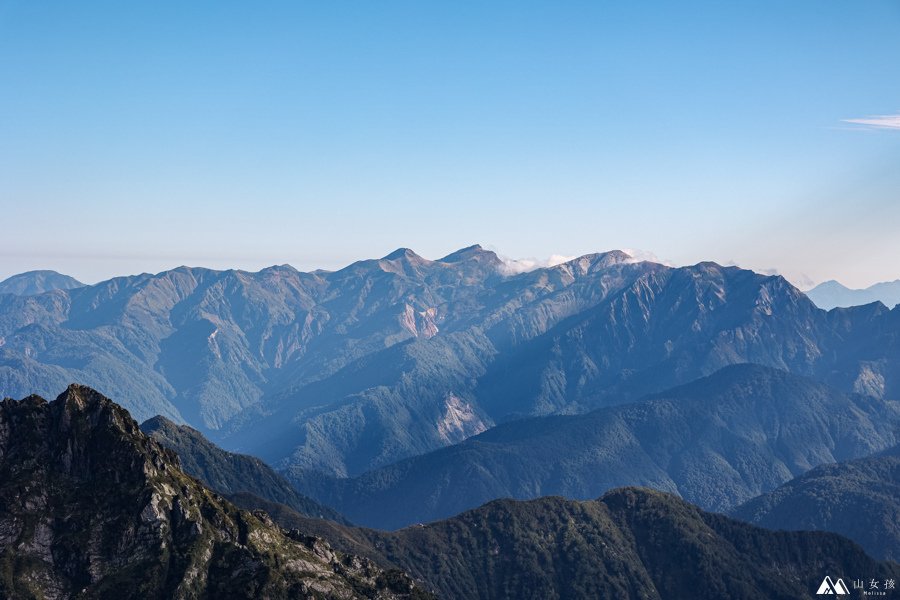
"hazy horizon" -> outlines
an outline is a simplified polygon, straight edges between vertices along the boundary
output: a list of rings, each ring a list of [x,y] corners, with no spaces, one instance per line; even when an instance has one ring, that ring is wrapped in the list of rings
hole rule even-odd
[[[350,258],[345,262],[326,261],[330,266],[314,265],[299,266],[289,261],[273,262],[246,260],[231,262],[227,259],[209,259],[205,262],[184,261],[176,263],[167,263],[150,260],[144,263],[131,257],[102,262],[111,268],[117,264],[146,264],[149,268],[127,272],[110,272],[98,277],[79,276],[77,271],[62,270],[54,267],[48,262],[49,266],[6,273],[0,269],[0,282],[14,276],[33,271],[49,270],[73,277],[85,284],[92,285],[120,276],[132,276],[145,273],[158,274],[181,267],[256,272],[270,267],[286,265],[303,272],[310,272],[318,270],[331,271],[342,269],[357,261],[383,258],[392,252],[406,246],[398,246],[377,255]],[[488,250],[495,252],[507,265],[510,274],[529,271],[540,268],[554,266],[594,252],[599,253],[620,250],[629,254],[639,261],[655,262],[674,267],[688,266],[709,260],[705,259],[683,264],[677,264],[645,250],[625,248],[621,249],[608,248],[577,255],[566,255],[554,254],[547,257],[511,257],[504,254],[500,248],[486,244],[477,244]],[[810,280],[794,280],[775,269],[754,269],[729,261],[713,261],[725,266],[733,266],[750,269],[765,275],[782,275],[799,290],[806,291],[826,281],[837,281],[849,289],[863,289],[879,283],[891,283],[900,279],[876,281],[861,288],[856,288],[832,278],[814,282]],[[414,248],[409,248],[417,254],[429,260],[437,260],[456,251],[476,244],[464,244],[435,255],[425,255]],[[72,265],[77,265],[79,261],[75,259]]]

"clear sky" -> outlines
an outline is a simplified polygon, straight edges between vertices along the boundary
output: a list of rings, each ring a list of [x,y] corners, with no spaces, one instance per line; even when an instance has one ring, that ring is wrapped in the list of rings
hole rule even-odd
[[[783,273],[800,285],[834,278],[855,287],[900,277],[900,1],[627,2],[513,1],[127,2],[0,0],[0,278],[33,268],[53,268],[91,282],[117,274],[160,270],[183,264],[256,269],[271,264],[332,268],[406,246],[431,259],[476,242],[513,257],[569,256],[615,248],[641,248],[677,265],[709,260]]]

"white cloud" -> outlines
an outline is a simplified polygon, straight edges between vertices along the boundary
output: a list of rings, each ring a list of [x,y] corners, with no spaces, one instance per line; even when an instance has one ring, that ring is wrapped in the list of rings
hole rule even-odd
[[[576,256],[554,255],[544,259],[528,258],[518,259],[514,259],[502,256],[498,256],[504,263],[504,271],[509,275],[517,274],[530,271],[537,269],[552,267],[577,258]]]
[[[871,116],[864,118],[848,119],[842,120],[845,122],[866,127],[864,128],[875,129],[900,130],[900,114],[896,115],[881,115]]]
[[[660,264],[671,267],[676,266],[674,262],[670,260],[661,258],[652,252],[646,250],[630,248],[624,248],[621,250],[633,258],[635,262],[650,262]]]
[[[508,275],[513,275],[538,269],[551,267],[574,260],[580,256],[574,256],[554,254],[545,259],[527,258],[514,259],[498,254],[498,256],[504,263],[503,271]],[[640,249],[624,248],[621,250],[631,257],[631,262],[649,262],[661,264],[672,267],[677,266],[672,261],[660,258],[652,252]]]

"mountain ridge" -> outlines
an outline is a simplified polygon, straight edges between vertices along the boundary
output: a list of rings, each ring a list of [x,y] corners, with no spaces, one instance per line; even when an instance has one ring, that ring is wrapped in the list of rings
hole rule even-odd
[[[356,262],[338,271],[303,273],[288,267],[271,267],[255,273],[184,267],[156,274],[117,278],[93,286],[26,297],[0,295],[0,393],[17,397],[35,391],[48,394],[76,379],[122,399],[141,421],[160,414],[177,423],[188,423],[228,450],[258,455],[273,466],[315,469],[339,476],[351,476],[460,441],[498,423],[529,416],[582,413],[611,404],[627,402],[709,374],[730,363],[755,362],[822,379],[839,389],[900,398],[900,311],[873,312],[866,307],[827,314],[782,278],[706,263],[677,268],[635,260],[618,251],[588,255],[554,266],[508,275],[496,254],[475,246],[448,255],[452,262],[426,260],[403,248],[392,258]]]
[[[210,442],[198,431],[185,425],[178,425],[160,415],[144,422],[140,426],[141,431],[178,455],[183,471],[200,480],[208,487],[226,497],[241,493],[252,493],[270,501],[286,505],[305,516],[326,519],[345,524],[350,524],[339,513],[300,494],[286,480],[257,458],[249,456],[230,453],[219,448]]]
[[[772,532],[700,510],[670,494],[634,487],[612,490],[596,500],[574,501],[551,497],[528,501],[497,500],[448,520],[393,532],[366,530],[300,515],[289,508],[243,494],[234,498],[252,510],[240,510],[180,470],[178,455],[143,433],[127,411],[88,387],[73,385],[51,403],[33,395],[19,401],[4,399],[0,404],[0,504],[10,509],[0,514],[0,595],[19,598],[254,598],[258,597],[424,599],[430,590],[448,599],[611,597],[650,600],[685,596],[701,599],[797,598],[812,594],[825,574],[900,579],[900,564],[873,561],[855,543],[835,534],[808,532]]]
[[[895,446],[874,455],[850,461],[821,465],[791,480],[776,489],[751,500],[735,508],[729,513],[732,517],[772,529],[829,531],[841,534],[857,542],[871,555],[878,558],[897,561],[900,557],[900,460],[900,446]]]
[[[356,524],[391,529],[450,516],[498,497],[525,499],[554,494],[585,500],[622,485],[641,485],[675,493],[707,510],[723,510],[772,489],[819,464],[860,457],[896,444],[900,433],[899,403],[840,393],[822,383],[759,365],[733,365],[705,378],[635,402],[578,415],[537,417],[505,423],[457,444],[374,470],[353,478],[332,478],[303,469],[289,468],[284,473],[301,491],[340,511]]]
[[[627,487],[613,490],[596,499],[575,501],[553,496],[525,501],[499,499],[442,521],[386,532],[307,519],[278,507],[255,505],[252,498],[241,499],[247,506],[269,511],[283,526],[306,528],[346,552],[367,556],[384,567],[402,568],[442,597],[487,600],[506,598],[600,598],[651,599],[674,598],[804,598],[813,596],[826,572],[856,577],[896,579],[897,563],[875,563],[854,543],[836,534],[817,532],[773,532],[701,510],[672,495],[644,488]]]

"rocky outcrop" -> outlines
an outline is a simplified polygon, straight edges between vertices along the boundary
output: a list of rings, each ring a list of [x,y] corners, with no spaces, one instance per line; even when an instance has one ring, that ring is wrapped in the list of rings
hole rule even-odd
[[[4,399],[0,405],[0,598],[410,598],[423,596],[407,576],[375,567],[370,561],[337,553],[321,540],[295,532],[288,536],[263,513],[243,512],[181,471],[177,455],[143,434],[126,411],[90,388],[72,385],[52,403],[34,395],[19,401]]]

